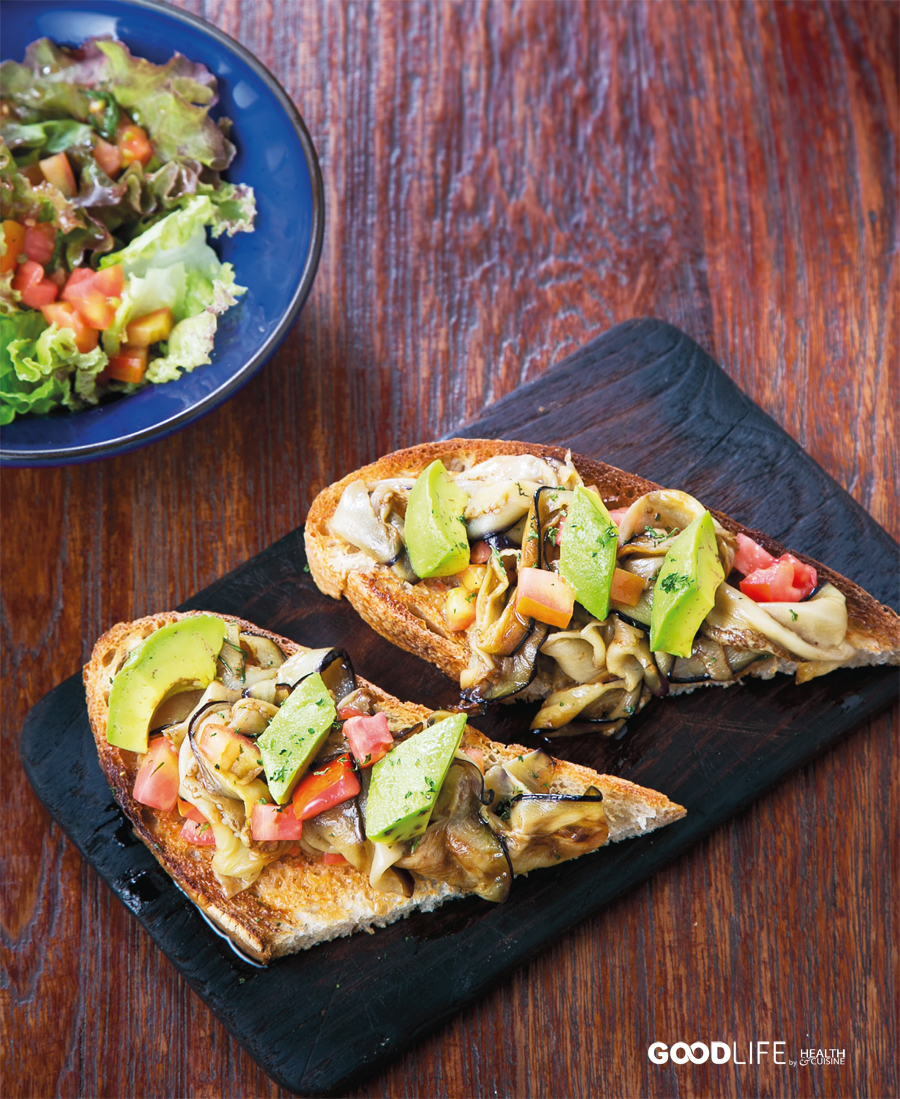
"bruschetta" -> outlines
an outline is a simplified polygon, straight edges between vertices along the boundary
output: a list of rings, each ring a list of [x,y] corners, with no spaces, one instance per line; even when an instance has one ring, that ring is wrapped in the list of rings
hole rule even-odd
[[[593,729],[611,735],[655,697],[738,682],[742,677],[792,673],[800,683],[838,668],[900,662],[900,618],[854,583],[820,563],[709,509],[693,496],[556,447],[511,441],[454,439],[397,451],[329,486],[315,498],[306,521],[305,542],[311,574],[322,591],[336,598],[346,597],[370,626],[394,643],[430,661],[456,680],[469,702],[517,699],[541,701],[531,727],[553,737]]]

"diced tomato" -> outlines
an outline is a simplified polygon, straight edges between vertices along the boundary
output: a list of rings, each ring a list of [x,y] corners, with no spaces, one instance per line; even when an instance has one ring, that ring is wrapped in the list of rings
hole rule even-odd
[[[57,188],[66,198],[73,198],[77,193],[77,184],[70,163],[64,151],[39,161],[40,169],[46,181]]]
[[[48,222],[41,222],[26,228],[24,251],[28,258],[42,265],[49,263],[53,256],[57,234],[57,228]]]
[[[180,834],[181,838],[191,844],[199,846],[215,846],[215,838],[214,833],[209,823],[203,820],[199,822],[192,819],[186,819],[183,824]]]
[[[616,567],[613,576],[610,592],[610,600],[630,606],[636,606],[645,587],[645,581],[639,576],[626,570]]]
[[[208,722],[201,730],[196,740],[197,748],[214,766],[223,771],[229,771],[238,778],[248,780],[259,774],[263,768],[258,748],[252,740],[236,732],[228,726]]]
[[[162,735],[152,740],[136,777],[133,792],[134,799],[144,805],[166,812],[174,810],[177,802],[179,785],[178,757],[170,741]]]
[[[539,621],[562,628],[567,626],[573,613],[575,598],[574,590],[564,578],[547,570],[527,567],[519,570],[516,600],[516,613],[523,618],[534,618]]]
[[[383,711],[370,716],[355,716],[344,721],[343,731],[349,742],[352,753],[362,767],[368,767],[380,760],[388,753],[393,745],[393,738],[388,728],[387,716]]]
[[[57,299],[58,289],[56,285],[45,278],[43,266],[32,260],[26,260],[19,267],[12,281],[12,288],[20,293],[22,302],[30,308],[39,309]]]
[[[85,324],[84,320],[72,304],[67,302],[53,302],[42,307],[41,311],[49,325],[56,323],[58,327],[71,329],[74,334],[76,347],[80,353],[88,353],[98,345],[99,332]]]
[[[132,346],[147,347],[154,343],[167,339],[171,332],[174,321],[171,309],[164,307],[138,318],[127,325],[126,330],[127,343]]]
[[[351,799],[359,794],[361,787],[348,754],[344,754],[331,762],[306,774],[297,786],[292,799],[295,813],[299,820],[308,820],[326,810]]]
[[[297,817],[291,805],[281,806],[258,802],[253,807],[251,815],[251,839],[261,842],[271,842],[299,840],[302,836],[302,820]]]
[[[350,865],[349,861],[341,854],[334,852],[324,852],[322,858],[323,863],[327,865],[341,865],[343,864]]]
[[[627,507],[623,508],[613,509],[608,512],[611,518],[617,527],[619,526],[623,517],[629,509]]]
[[[13,220],[3,220],[2,229],[5,246],[4,254],[0,258],[0,274],[4,274],[15,270],[20,255],[25,247],[27,232],[26,227]]]
[[[477,596],[475,592],[469,591],[464,587],[457,587],[448,591],[445,598],[444,616],[447,627],[451,632],[457,632],[465,630],[475,621]]]
[[[12,286],[21,293],[31,288],[44,280],[45,276],[42,266],[34,261],[26,260],[19,267],[12,281]]]
[[[337,716],[342,722],[349,718],[356,717],[369,716],[366,712],[355,707],[351,706],[346,706],[340,708],[337,712]]]
[[[148,353],[147,348],[133,348],[122,346],[119,353],[110,357],[108,364],[104,372],[108,378],[130,383],[139,383],[142,379],[148,363]]]
[[[61,290],[64,286],[68,277],[65,268],[62,267],[58,267],[45,277]]]
[[[490,560],[492,550],[490,544],[485,541],[477,541],[472,545],[470,553],[470,561],[474,564],[484,564]]]
[[[123,346],[118,354],[111,356],[104,372],[108,379],[137,384],[141,381],[146,370],[148,359],[147,348],[128,348]]]
[[[143,128],[133,123],[125,121],[120,124],[116,132],[116,146],[121,156],[122,166],[126,167],[136,160],[145,166],[149,162],[153,154],[153,150],[146,132]]]
[[[199,823],[203,823],[206,819],[199,809],[191,803],[183,799],[179,796],[177,799],[177,807],[180,815],[189,820]]]
[[[88,267],[75,268],[70,274],[65,285],[74,289],[79,283],[86,283],[92,281],[95,275],[94,271]]]
[[[108,177],[115,178],[122,169],[123,160],[121,151],[114,145],[99,137],[94,147],[94,158]]]
[[[757,543],[742,533],[737,533],[738,550],[734,558],[733,568],[746,576],[759,569],[764,569],[769,567],[777,560]]]
[[[62,292],[63,300],[70,301],[78,310],[90,326],[102,330],[109,328],[113,323],[124,283],[124,271],[120,264],[95,272],[85,268],[76,269],[70,276]]]
[[[817,573],[815,568],[800,561],[791,554],[784,554],[768,567],[755,570],[740,581],[740,590],[756,602],[797,602],[806,598],[817,586]]]
[[[124,281],[125,275],[123,266],[119,263],[100,269],[93,273],[93,283],[96,289],[107,297],[113,298],[120,298],[124,287]]]

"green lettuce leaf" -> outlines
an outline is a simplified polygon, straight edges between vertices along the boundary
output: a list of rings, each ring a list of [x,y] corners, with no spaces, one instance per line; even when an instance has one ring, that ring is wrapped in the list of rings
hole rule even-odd
[[[0,68],[9,122],[28,123],[57,118],[70,118],[90,123],[107,136],[114,128],[104,96],[108,96],[134,120],[148,130],[155,153],[161,162],[183,157],[194,159],[213,171],[222,171],[231,163],[235,150],[224,131],[208,114],[218,100],[216,77],[204,66],[190,61],[177,52],[164,66],[133,56],[123,43],[106,37],[86,40],[75,55],[44,38],[29,45],[23,64],[7,61]]]
[[[218,314],[233,305],[246,288],[236,285],[232,265],[221,262],[207,242],[206,227],[214,228],[225,223],[220,210],[206,195],[197,196],[156,223],[120,251],[103,257],[101,267],[121,263],[128,278],[125,291],[133,303],[133,316],[139,316],[165,306],[171,308],[177,321],[207,310]]]
[[[196,316],[186,318],[174,326],[168,340],[167,353],[162,357],[154,360],[149,364],[146,376],[148,380],[154,383],[162,383],[177,379],[183,371],[192,371],[195,367],[209,363],[217,326],[217,319],[214,313],[205,311]]]
[[[12,288],[12,280],[14,276],[14,272],[10,271],[0,275],[0,314],[12,314],[18,311],[20,299],[20,293]],[[5,241],[0,241],[0,249],[5,252]]]
[[[40,157],[49,156],[76,146],[83,146],[88,149],[92,148],[95,140],[94,130],[87,124],[72,119],[54,119],[41,122],[25,123],[10,122],[3,125],[2,134],[4,142],[11,150],[22,149],[33,149],[39,151]]]
[[[42,315],[35,311],[22,311],[14,315],[0,315],[0,425],[10,424],[18,414],[45,414],[62,407],[75,411],[99,400],[97,377],[108,362],[107,356],[99,347],[88,353],[79,352],[75,345],[74,335],[70,330],[46,324]]]
[[[172,310],[176,323],[168,341],[166,353],[149,364],[146,378],[155,383],[176,379],[181,372],[209,362],[217,325],[217,316],[235,304],[246,288],[236,285],[233,265],[221,262],[207,241],[206,228],[228,231],[228,207],[215,204],[207,194],[195,196],[152,226],[120,251],[103,257],[100,266],[122,264],[126,274],[126,283],[115,323],[103,336],[104,346],[108,354],[116,353],[124,326],[129,320],[165,307]]]

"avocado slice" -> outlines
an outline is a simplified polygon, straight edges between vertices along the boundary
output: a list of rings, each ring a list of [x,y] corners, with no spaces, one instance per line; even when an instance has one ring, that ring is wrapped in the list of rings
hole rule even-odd
[[[650,649],[682,657],[690,657],[695,635],[702,621],[713,607],[717,588],[724,581],[724,571],[719,557],[711,513],[707,511],[690,523],[674,540],[667,553],[653,590],[651,613]]]
[[[147,753],[149,723],[158,705],[167,697],[185,690],[206,687],[216,677],[216,659],[222,647],[225,635],[225,621],[212,616],[191,616],[156,630],[132,651],[113,681],[109,699],[107,721],[107,741],[114,746],[139,753]]]
[[[391,843],[412,839],[426,830],[442,784],[458,747],[466,724],[466,714],[454,714],[399,743],[382,759],[373,766],[365,813],[366,838],[374,842]]]
[[[410,493],[405,519],[404,534],[411,565],[415,573],[421,578],[449,576],[461,572],[469,563],[470,549],[463,515],[469,495],[453,482],[440,460],[435,460],[418,477]]]
[[[560,573],[574,588],[577,601],[597,619],[603,621],[608,615],[610,591],[615,570],[618,541],[617,528],[598,494],[579,486],[575,489],[561,534],[559,568]]]
[[[301,681],[284,702],[256,743],[259,750],[270,792],[277,804],[283,805],[288,801],[294,788],[313,760],[327,737],[337,716],[333,699],[319,673],[313,673]]]

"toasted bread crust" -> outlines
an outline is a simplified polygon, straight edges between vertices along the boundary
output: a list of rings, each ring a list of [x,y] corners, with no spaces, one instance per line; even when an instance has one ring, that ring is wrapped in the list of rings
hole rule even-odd
[[[337,599],[344,595],[366,622],[388,640],[438,666],[447,675],[457,679],[469,660],[465,635],[442,637],[407,610],[403,594],[403,584],[388,568],[369,562],[364,572],[341,569],[339,542],[328,526],[346,485],[357,480],[371,481],[400,476],[415,476],[436,459],[466,458],[473,464],[497,455],[533,454],[538,457],[565,460],[566,448],[506,440],[452,439],[396,451],[350,474],[320,492],[311,505],[306,524],[305,543],[311,574],[321,590]],[[846,596],[849,625],[847,638],[859,651],[852,665],[900,663],[900,616],[881,604],[858,585],[806,554],[794,553],[797,558],[815,567],[821,581],[830,581]],[[595,486],[609,508],[627,507],[641,496],[662,486],[599,461],[572,453],[572,461],[586,484]],[[789,550],[762,532],[753,530],[714,510],[713,515],[728,530],[749,535],[775,557]],[[782,659],[781,670],[794,671],[797,665]]]
[[[463,892],[443,884],[417,879],[414,895],[408,899],[372,890],[366,878],[352,867],[325,865],[302,854],[284,857],[266,868],[252,887],[227,899],[210,867],[211,850],[188,845],[180,836],[181,821],[173,814],[159,813],[136,802],[131,793],[141,757],[107,743],[106,728],[110,682],[132,646],[155,630],[199,611],[184,613],[170,611],[115,625],[97,641],[84,673],[88,713],[102,768],[117,800],[139,836],[179,887],[244,951],[261,962],[358,930],[383,926],[418,909],[428,911]],[[612,841],[628,838],[680,819],[686,811],[661,794],[614,777],[600,775],[586,767],[560,762],[554,773],[554,788],[562,792],[582,791],[592,783],[603,791]],[[427,707],[404,703],[359,677],[381,707],[404,724],[412,725],[431,715]],[[469,726],[463,744],[481,749],[487,762],[502,762],[531,750],[521,746],[496,744]],[[288,656],[305,647],[230,615],[217,615],[276,642]]]

